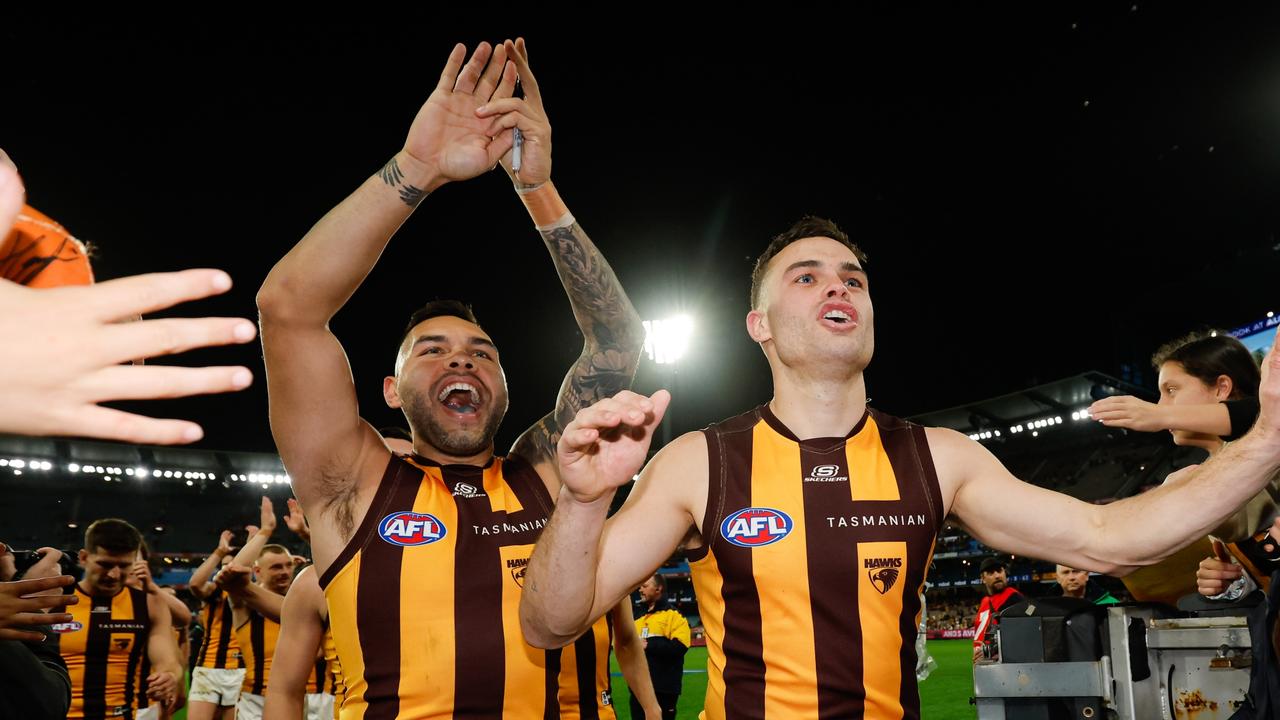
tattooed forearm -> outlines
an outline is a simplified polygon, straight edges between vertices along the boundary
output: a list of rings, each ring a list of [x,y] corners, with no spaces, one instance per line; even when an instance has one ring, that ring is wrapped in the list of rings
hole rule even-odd
[[[636,312],[608,263],[578,224],[567,226],[542,233],[569,298],[576,319],[590,347],[610,348],[638,353],[643,343],[643,328]]]
[[[563,385],[554,410],[529,429],[518,441],[513,452],[527,459],[534,460],[553,457],[563,430],[573,419],[578,410],[629,387],[634,376],[636,367],[636,356],[614,349],[583,354],[571,369]]]
[[[560,435],[579,410],[629,387],[634,377],[643,345],[644,333],[639,317],[610,266],[579,225],[575,224],[542,233],[569,299],[574,315],[586,341],[583,351],[565,378],[554,410],[522,435],[512,451],[532,461],[553,457]]]
[[[411,207],[416,207],[426,195],[425,190],[405,182],[403,173],[399,167],[397,160],[393,157],[378,173],[380,178],[389,186],[396,189],[402,202]]]

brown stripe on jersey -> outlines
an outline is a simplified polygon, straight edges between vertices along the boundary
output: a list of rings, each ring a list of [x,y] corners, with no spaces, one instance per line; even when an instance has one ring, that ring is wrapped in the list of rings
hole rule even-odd
[[[886,452],[892,460],[904,466],[895,470],[901,476],[914,477],[918,482],[922,503],[930,507],[932,526],[927,553],[916,567],[909,568],[910,572],[903,580],[911,584],[904,586],[904,606],[899,625],[904,640],[900,658],[902,677],[900,700],[904,713],[904,720],[918,720],[921,714],[918,685],[915,673],[917,658],[915,643],[919,630],[920,597],[936,543],[936,533],[944,519],[941,491],[924,427],[885,417],[881,422],[893,431],[883,433]],[[911,547],[908,555],[914,555],[917,548]],[[904,426],[906,431],[897,430],[899,425]]]
[[[325,680],[327,664],[325,660],[321,659],[315,659],[312,675],[313,683],[309,692],[314,693],[325,693]]]
[[[128,674],[126,679],[125,698],[125,705],[132,705],[134,697],[134,682],[136,678],[138,684],[137,695],[137,709],[145,709],[150,703],[150,699],[147,695],[148,687],[147,679],[151,673],[151,663],[148,655],[142,652],[139,641],[134,643],[128,663]],[[133,672],[136,667],[136,676]]]
[[[943,520],[943,505],[940,488],[924,428],[878,412],[873,411],[881,430],[881,440],[886,454],[893,465],[895,473],[899,478],[906,478],[911,481],[900,483],[905,499],[914,504],[922,504],[930,509],[929,518],[935,526],[940,528]]]
[[[861,623],[849,622],[850,607],[856,607],[859,571],[856,545],[851,542],[832,542],[828,519],[832,514],[850,506],[850,483],[858,481],[851,474],[843,440],[806,441],[800,444],[801,478],[803,489],[809,587],[813,627],[819,718],[843,718],[860,717],[863,712],[862,678],[863,674]],[[818,467],[837,467],[833,474],[814,479]],[[845,478],[844,482],[826,482],[827,478]]]
[[[254,611],[251,618],[250,634],[253,672],[252,686],[250,692],[256,695],[263,695],[265,687],[265,618]]]
[[[456,670],[454,718],[491,717],[501,713],[505,684],[505,643],[502,624],[503,570],[499,570],[502,562],[497,535],[483,536],[465,531],[475,525],[489,525],[507,520],[507,513],[493,513],[484,498],[470,498],[454,496],[458,514],[454,569],[455,607],[454,617]],[[445,466],[441,468],[445,487],[451,490],[461,481],[478,488],[484,487],[482,468],[466,466]]]
[[[381,541],[376,528],[388,512],[411,509],[419,490],[422,473],[393,455],[378,492],[357,533],[343,553],[361,551],[356,593],[356,623],[359,630],[360,649],[364,664],[364,678],[367,684],[363,697],[368,704],[365,720],[390,720],[398,716],[401,660],[400,616],[402,612],[400,586],[404,547]],[[322,585],[348,560],[340,556],[320,580]],[[377,495],[382,495],[383,503],[379,504]]]
[[[137,708],[148,707],[149,701],[145,694],[147,689],[146,680],[151,670],[149,658],[146,654],[149,637],[149,615],[146,592],[132,588],[126,588],[131,595],[133,620],[145,619],[148,630],[136,634],[127,663],[124,696],[124,705],[133,707],[135,692],[135,683],[139,684]]]
[[[232,611],[223,591],[217,588],[206,600],[204,623],[205,633],[201,645],[198,666],[210,667],[210,653],[216,645],[216,650],[213,654],[213,668],[223,669],[227,668],[227,661],[232,638]]]
[[[111,633],[101,627],[102,623],[111,621],[113,613],[91,613],[84,653],[83,678],[81,689],[83,715],[86,720],[94,720],[105,717],[106,703],[106,691]],[[104,605],[108,607],[113,607],[113,598],[105,596],[91,596],[85,595],[92,607]]]
[[[902,681],[899,697],[899,702],[903,709],[903,720],[920,720],[920,705],[918,683],[916,677],[917,656],[915,643],[919,630],[920,596],[923,591],[923,581],[933,553],[933,545],[931,544],[928,557],[921,568],[911,568],[909,576],[902,579],[913,583],[904,587],[903,608],[899,623],[899,630],[903,638],[903,645],[900,655],[900,669]]]
[[[724,607],[725,715],[734,718],[758,718],[764,716],[765,696],[765,674],[759,592],[753,580],[752,553],[750,549],[736,546],[723,539],[720,526],[725,513],[752,506],[750,482],[753,436],[750,430],[757,418],[740,417],[742,427],[731,433],[718,428],[707,434],[709,445],[709,475],[718,478],[722,485],[721,504],[707,519],[715,524],[706,527],[708,544],[715,554],[722,576],[726,578],[721,590]]]
[[[233,627],[234,623],[233,612],[229,602],[220,590],[218,604],[220,611],[219,647],[215,657],[215,667],[221,669],[227,668],[227,662],[230,649],[233,639]],[[238,666],[243,667],[244,661],[242,654],[238,659]]]
[[[597,656],[595,630],[594,626],[577,639],[574,643],[574,650],[576,665],[576,679],[578,692],[579,716],[583,720],[599,720],[595,688],[596,684],[595,677]]]
[[[376,535],[377,526],[386,513],[386,509],[398,485],[396,481],[397,475],[403,467],[408,472],[412,467],[396,456],[392,454],[374,497],[366,514],[351,539],[333,562],[317,580],[320,587],[323,591],[336,574],[371,540],[371,536]]]
[[[215,613],[217,609],[215,598],[221,594],[217,591],[204,599],[206,603],[202,613],[202,623],[204,632],[198,654],[197,666],[204,666],[209,660],[208,656],[213,644],[213,638],[215,629]]]
[[[558,697],[559,679],[562,661],[562,649],[546,650],[546,667],[544,720],[555,720],[559,718],[560,712]]]
[[[501,460],[502,464],[501,468],[502,476],[508,479],[508,486],[520,504],[520,510],[550,517],[554,508],[554,501],[541,478],[530,464],[518,456],[510,456]],[[516,481],[515,478],[525,478],[527,482]]]

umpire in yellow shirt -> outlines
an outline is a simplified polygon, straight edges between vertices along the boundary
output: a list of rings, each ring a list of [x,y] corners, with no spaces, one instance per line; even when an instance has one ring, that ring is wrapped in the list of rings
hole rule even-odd
[[[678,697],[682,688],[683,660],[691,642],[691,630],[686,618],[669,604],[665,597],[666,582],[660,574],[655,574],[641,585],[639,589],[644,609],[643,615],[636,619],[636,627],[642,639],[653,685],[664,720],[675,720]],[[644,712],[632,693],[631,702],[631,718],[644,718]]]

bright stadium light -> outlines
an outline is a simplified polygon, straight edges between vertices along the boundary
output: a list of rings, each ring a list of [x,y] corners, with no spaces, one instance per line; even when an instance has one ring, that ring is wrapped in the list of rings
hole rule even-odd
[[[646,332],[644,349],[649,358],[658,364],[674,364],[687,352],[694,326],[692,318],[687,315],[679,315],[665,320],[647,320],[642,322]]]
[[[68,471],[74,473],[80,471],[80,467],[77,463],[72,463],[68,465]]]

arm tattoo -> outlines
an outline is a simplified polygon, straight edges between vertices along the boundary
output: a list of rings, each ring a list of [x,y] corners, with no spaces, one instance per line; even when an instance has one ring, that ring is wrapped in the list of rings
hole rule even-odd
[[[422,189],[404,182],[404,176],[394,156],[378,173],[379,177],[389,186],[398,190],[399,196],[402,202],[411,207],[416,207],[427,193]]]
[[[565,378],[554,411],[543,418],[521,437],[513,451],[531,461],[552,458],[560,435],[579,410],[629,387],[635,375],[644,338],[643,329],[639,317],[609,265],[579,225],[575,224],[545,232],[543,237],[550,250],[585,342],[584,350]]]

